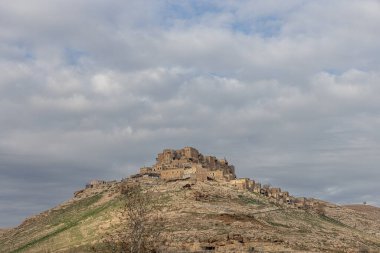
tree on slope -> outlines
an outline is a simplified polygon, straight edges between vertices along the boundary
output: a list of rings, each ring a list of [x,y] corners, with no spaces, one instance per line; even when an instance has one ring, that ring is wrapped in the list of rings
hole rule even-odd
[[[125,202],[122,210],[120,214],[120,219],[122,226],[106,236],[103,241],[107,251],[114,253],[146,253],[157,252],[159,245],[159,240],[163,227],[163,220],[158,211],[160,209],[158,203],[157,198],[152,190],[148,191],[144,191],[140,185],[131,186],[122,188],[122,193],[125,198]]]

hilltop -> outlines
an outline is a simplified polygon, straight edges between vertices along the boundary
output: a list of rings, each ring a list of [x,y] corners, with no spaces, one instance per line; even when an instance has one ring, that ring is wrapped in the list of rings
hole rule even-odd
[[[157,239],[163,252],[192,252],[201,250],[216,252],[380,252],[380,232],[379,208],[366,206],[340,206],[319,200],[302,198],[302,202],[295,202],[298,198],[282,194],[280,190],[272,191],[268,188],[262,188],[258,191],[257,183],[247,179],[236,179],[234,168],[225,160],[218,162],[213,158],[215,166],[210,168],[205,159],[193,160],[181,169],[183,163],[178,161],[183,158],[181,151],[167,152],[172,159],[166,161],[158,159],[154,166],[142,168],[139,173],[121,181],[106,182],[97,180],[89,183],[85,188],[76,192],[73,198],[52,209],[27,219],[19,227],[0,232],[0,252],[93,252],[109,234],[125,226],[120,218],[125,201],[125,190],[132,185],[141,185],[144,194],[154,195],[159,207],[156,211],[162,218],[162,235]],[[168,171],[182,169],[189,170],[194,166],[198,166],[201,176],[195,173],[167,173],[170,177],[163,178],[153,169],[161,166],[163,170]],[[216,178],[208,177],[213,173],[222,177]],[[168,166],[174,162],[175,166]],[[218,174],[217,171],[225,171]]]

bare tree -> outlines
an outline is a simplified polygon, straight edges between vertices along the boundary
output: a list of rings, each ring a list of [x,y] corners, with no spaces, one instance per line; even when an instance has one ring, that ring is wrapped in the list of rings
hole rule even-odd
[[[144,193],[139,185],[133,187],[126,192],[126,202],[124,210],[124,215],[127,219],[127,226],[129,233],[128,240],[129,248],[129,252],[140,253],[155,251],[158,243],[157,242],[162,231],[162,217],[158,214],[159,207],[157,199],[155,197],[153,192],[148,192]]]
[[[161,233],[163,230],[163,220],[159,212],[158,198],[152,190],[148,191],[144,191],[140,185],[131,186],[122,188],[122,192],[125,199],[125,203],[120,214],[120,219],[122,226],[118,229],[107,234],[104,238],[103,242],[105,249],[100,249],[116,253],[139,253],[156,252],[159,246]]]

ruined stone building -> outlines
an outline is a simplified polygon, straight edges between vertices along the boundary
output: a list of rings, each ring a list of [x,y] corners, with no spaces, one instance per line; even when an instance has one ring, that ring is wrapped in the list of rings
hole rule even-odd
[[[151,167],[144,167],[140,169],[140,175],[153,174],[157,174],[161,179],[168,180],[182,179],[191,178],[202,181],[209,179],[220,181],[229,181],[236,178],[234,165],[229,165],[227,159],[218,159],[214,156],[203,156],[197,149],[190,147],[186,147],[178,150],[168,149],[164,149],[162,153],[159,153],[156,159],[156,163]]]
[[[86,188],[93,188],[100,185],[105,185],[107,182],[103,180],[94,180],[90,181],[90,182],[86,184]]]
[[[255,181],[248,178],[238,178],[240,179],[235,179],[230,181],[229,183],[239,189],[244,190],[254,191],[255,185]]]
[[[214,156],[207,156],[203,155],[196,149],[192,147],[185,147],[179,150],[165,149],[157,155],[156,162],[153,166],[140,168],[140,172],[137,174],[129,177],[133,179],[146,178],[154,178],[168,181],[173,180],[183,180],[190,179],[198,181],[202,181],[213,180],[225,183],[240,190],[247,190],[266,197],[271,201],[282,204],[284,203],[291,205],[304,206],[306,202],[305,201],[295,200],[287,191],[282,192],[280,188],[271,188],[270,185],[263,185],[248,178],[236,178],[234,166],[229,164],[226,159],[218,159]],[[103,182],[94,181],[88,185],[90,186],[98,184]]]

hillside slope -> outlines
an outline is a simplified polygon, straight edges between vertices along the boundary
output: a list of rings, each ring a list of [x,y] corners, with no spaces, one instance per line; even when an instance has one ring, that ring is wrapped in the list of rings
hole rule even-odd
[[[380,219],[380,208],[369,205],[355,204],[357,205],[345,205],[344,207],[348,208],[361,213],[366,217],[366,219],[374,221],[379,221]],[[380,231],[380,228],[377,230]]]
[[[328,203],[324,205],[323,211],[311,209],[305,210],[272,203],[267,198],[251,192],[238,190],[229,185],[213,181],[205,182],[193,182],[186,180],[167,182],[156,179],[141,179],[140,183],[146,189],[152,189],[159,195],[161,210],[165,223],[163,235],[165,242],[162,247],[167,252],[204,250],[212,249],[218,252],[248,252],[254,249],[269,252],[357,252],[362,249],[371,252],[380,252],[380,221],[366,213]],[[109,233],[119,226],[119,217],[123,204],[123,196],[120,192],[123,182],[115,182],[90,189],[86,189],[76,193],[76,197],[52,209],[26,220],[18,227],[0,234],[0,252],[92,252],[91,246],[96,245]]]
[[[10,229],[3,228],[1,229],[0,230],[0,236],[10,230]]]

